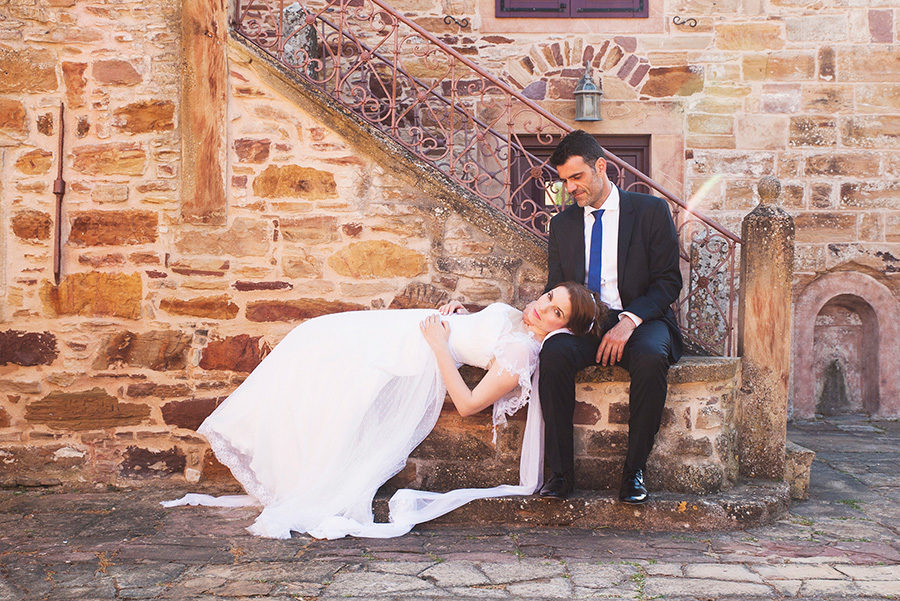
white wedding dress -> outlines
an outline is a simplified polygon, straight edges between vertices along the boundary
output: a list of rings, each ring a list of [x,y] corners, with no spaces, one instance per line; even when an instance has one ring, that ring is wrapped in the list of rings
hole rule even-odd
[[[541,483],[543,428],[537,396],[536,369],[540,345],[524,327],[520,310],[498,302],[475,314],[444,316],[450,327],[449,346],[456,363],[488,368],[493,361],[518,378],[518,387],[493,405],[494,428],[531,399],[521,460],[519,486],[504,485],[486,489],[462,489],[441,494],[403,488],[390,499],[390,523],[374,523],[372,502],[378,488],[403,468],[410,453],[432,430],[444,403],[445,391],[435,357],[420,331],[419,323],[435,310],[396,310],[347,312],[311,319],[292,330],[244,381],[203,423],[198,431],[207,438],[218,459],[227,466],[249,495],[225,497],[191,494],[163,505],[264,506],[250,531],[263,537],[288,538],[292,530],[320,538],[339,538],[344,536],[391,537],[406,533],[416,524],[432,519],[476,498],[533,493]]]

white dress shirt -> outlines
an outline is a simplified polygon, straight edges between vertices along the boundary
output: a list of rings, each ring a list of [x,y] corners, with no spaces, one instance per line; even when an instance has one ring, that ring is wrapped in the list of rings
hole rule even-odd
[[[615,185],[611,185],[610,193],[600,207],[603,212],[601,217],[602,237],[602,256],[600,298],[612,309],[622,311],[623,307],[618,287],[617,256],[618,252],[619,210],[620,201],[619,190]],[[585,268],[585,282],[586,287],[590,266],[591,243],[596,209],[587,205],[584,209]],[[623,311],[619,316],[619,320],[627,315],[638,326],[642,323],[642,319],[630,312]]]

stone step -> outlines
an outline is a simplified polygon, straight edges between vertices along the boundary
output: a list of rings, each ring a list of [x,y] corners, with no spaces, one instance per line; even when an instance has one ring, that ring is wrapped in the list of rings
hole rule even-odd
[[[619,502],[615,491],[596,491],[578,490],[567,500],[548,499],[536,496],[491,498],[474,501],[448,514],[428,523],[435,525],[501,525],[543,527],[608,528],[648,531],[682,531],[686,532],[742,529],[769,524],[785,515],[790,505],[789,485],[783,482],[752,481],[742,483],[726,492],[709,495],[698,495],[651,491],[651,499],[643,505],[629,505]],[[376,521],[388,521],[388,495],[378,495],[374,505]]]

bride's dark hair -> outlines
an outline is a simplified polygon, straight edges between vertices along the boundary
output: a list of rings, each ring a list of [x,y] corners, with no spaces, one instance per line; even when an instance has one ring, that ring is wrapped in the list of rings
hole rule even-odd
[[[567,326],[574,334],[581,336],[589,333],[598,337],[602,334],[602,328],[607,318],[609,311],[608,306],[600,300],[599,293],[591,291],[582,285],[571,281],[567,281],[558,285],[567,289],[570,298],[571,310]]]

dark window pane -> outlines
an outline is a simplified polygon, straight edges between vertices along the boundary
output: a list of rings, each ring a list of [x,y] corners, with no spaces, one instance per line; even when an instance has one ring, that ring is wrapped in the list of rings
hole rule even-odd
[[[495,0],[495,17],[563,17],[568,16],[569,6],[569,0]]]
[[[637,17],[645,17],[649,16],[648,5],[649,0],[571,0],[571,17],[578,18],[595,18],[604,17],[608,18]]]

